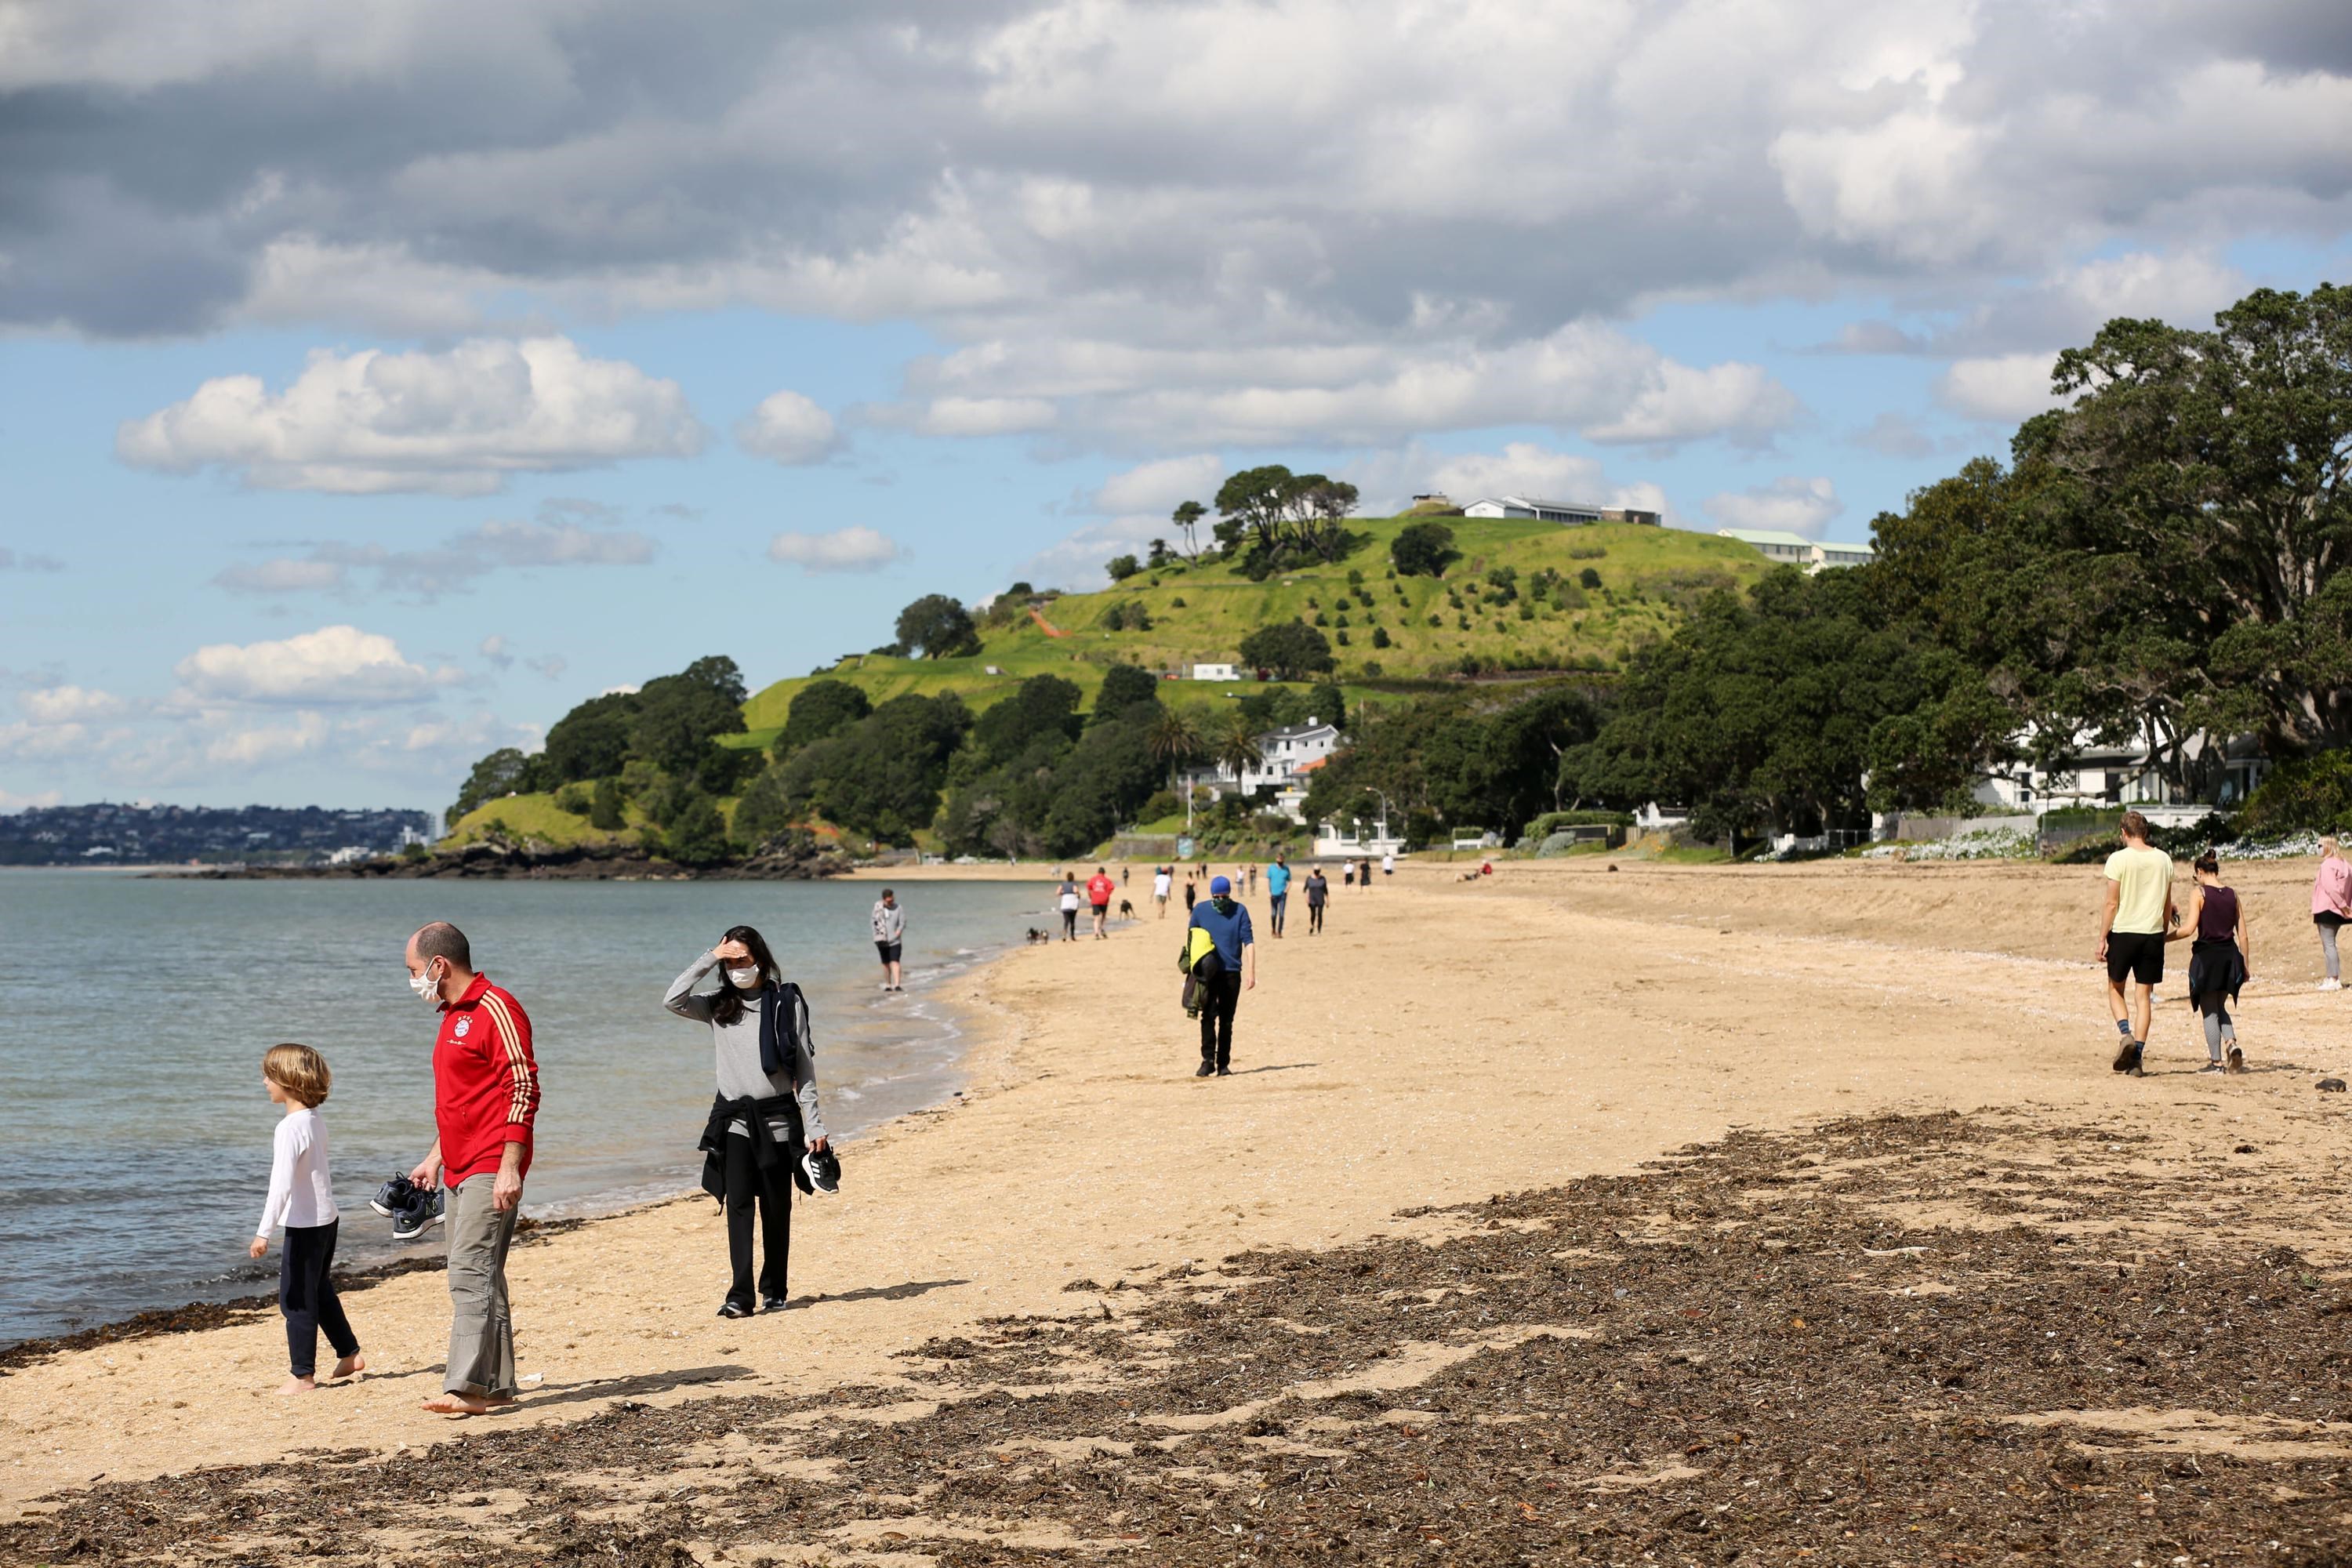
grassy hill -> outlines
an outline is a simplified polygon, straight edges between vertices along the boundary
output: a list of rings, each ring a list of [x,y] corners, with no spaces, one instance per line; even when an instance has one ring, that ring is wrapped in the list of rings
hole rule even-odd
[[[1670,635],[1689,605],[1717,586],[1746,586],[1771,569],[1762,555],[1734,541],[1681,531],[1616,523],[1571,528],[1531,521],[1445,518],[1459,553],[1443,578],[1389,577],[1390,543],[1416,517],[1352,521],[1361,541],[1345,560],[1253,582],[1227,563],[1175,564],[1098,592],[1062,595],[1042,607],[1055,637],[1009,601],[983,624],[979,655],[935,660],[870,655],[849,658],[824,674],[861,687],[877,704],[898,695],[956,692],[975,710],[983,709],[1034,675],[1052,673],[1078,684],[1090,706],[1108,668],[1120,663],[1164,671],[1236,660],[1239,642],[1260,626],[1296,618],[1320,625],[1334,645],[1339,678],[1350,702],[1380,690],[1455,675],[1471,658],[1487,670],[1616,672],[1638,647]],[[515,834],[562,845],[633,837],[643,817],[633,805],[621,835],[601,833],[541,794],[491,800],[448,830],[453,842],[482,835],[496,819]],[[1591,568],[1601,586],[1574,591],[1565,610],[1544,602],[1523,619],[1517,603],[1495,605],[1486,574],[1504,565],[1517,571],[1522,601],[1536,573],[1549,567],[1572,581]],[[746,700],[747,731],[721,743],[763,750],[782,729],[793,698],[814,678],[779,679]],[[1215,684],[1183,679],[1162,688],[1167,701],[1206,707],[1265,688],[1253,680]],[[1108,616],[1141,605],[1150,629],[1108,629]],[[1373,602],[1368,609],[1349,589],[1352,568]],[[1385,628],[1391,646],[1373,647],[1373,627]]]
[[[1111,663],[1181,670],[1196,662],[1233,662],[1241,640],[1260,626],[1294,618],[1323,623],[1350,698],[1386,683],[1444,678],[1460,670],[1466,656],[1491,668],[1616,671],[1638,647],[1670,635],[1687,605],[1716,586],[1744,586],[1770,570],[1763,556],[1738,542],[1686,531],[1622,523],[1571,528],[1533,521],[1447,518],[1460,555],[1442,579],[1388,576],[1390,543],[1415,517],[1353,521],[1362,543],[1344,560],[1254,582],[1228,564],[1180,565],[1134,577],[1108,590],[1063,595],[1043,608],[1055,637],[1024,615],[982,627],[982,652],[971,658],[925,661],[871,655],[849,658],[826,675],[859,685],[876,702],[909,692],[930,695],[951,689],[982,709],[1033,674],[1052,673],[1076,681],[1091,698]],[[1505,565],[1518,572],[1522,599],[1532,575],[1548,567],[1573,579],[1589,567],[1601,579],[1579,608],[1540,606],[1522,619],[1517,604],[1493,605],[1485,574]],[[793,698],[813,677],[779,680],[749,699],[742,746],[765,745],[781,728]],[[1170,691],[1171,700],[1209,703],[1254,687],[1186,682]],[[1140,604],[1150,629],[1108,630],[1106,618]],[[1360,572],[1372,605],[1349,596],[1349,571]],[[1391,647],[1373,647],[1373,627],[1386,630]]]

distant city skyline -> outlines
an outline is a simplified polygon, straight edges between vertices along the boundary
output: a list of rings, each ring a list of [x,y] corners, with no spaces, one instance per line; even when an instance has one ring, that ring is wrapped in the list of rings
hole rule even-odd
[[[443,807],[476,756],[538,737],[575,701],[726,652],[756,687],[887,638],[898,608],[929,591],[978,600],[1018,579],[1086,589],[1232,468],[1269,461],[1350,479],[1374,510],[1438,489],[1461,503],[1512,492],[1658,511],[1669,525],[1847,539],[2046,406],[2050,359],[2116,314],[2196,323],[2256,286],[2303,289],[2351,273],[2352,21],[2326,5],[2014,3],[1472,5],[886,0],[829,15],[728,5],[241,6],[169,0],[0,1],[0,812],[56,800]]]

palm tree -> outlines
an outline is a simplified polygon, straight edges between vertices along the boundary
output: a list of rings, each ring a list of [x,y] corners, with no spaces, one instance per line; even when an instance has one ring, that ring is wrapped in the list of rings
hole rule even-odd
[[[1229,725],[1216,741],[1214,759],[1221,766],[1232,768],[1238,786],[1242,784],[1245,773],[1262,766],[1263,757],[1254,723],[1244,714],[1236,713]]]
[[[1178,788],[1177,771],[1181,764],[1193,759],[1201,750],[1201,733],[1191,716],[1177,708],[1163,707],[1153,722],[1147,737],[1147,748],[1151,756],[1169,769],[1171,793]]]

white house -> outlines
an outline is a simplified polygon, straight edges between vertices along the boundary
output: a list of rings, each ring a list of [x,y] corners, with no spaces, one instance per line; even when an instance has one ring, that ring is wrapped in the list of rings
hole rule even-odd
[[[1615,521],[1656,526],[1662,521],[1659,512],[1578,502],[1568,502],[1518,496],[1506,496],[1477,500],[1464,508],[1465,517],[1491,519],[1508,518],[1532,519],[1570,525],[1585,525],[1605,521]]]
[[[1181,776],[1186,788],[1206,787],[1220,797],[1233,791],[1245,795],[1268,785],[1276,790],[1276,806],[1294,820],[1304,822],[1303,805],[1311,773],[1324,764],[1337,748],[1341,733],[1338,726],[1311,716],[1305,723],[1265,731],[1255,738],[1260,759],[1257,766],[1244,769],[1237,775],[1223,763],[1192,770]]]
[[[1982,804],[2033,814],[2068,807],[2127,805],[2140,808],[2154,820],[2195,821],[2218,805],[2240,805],[2260,782],[2267,765],[2252,736],[2220,743],[2218,755],[2208,756],[2217,743],[2202,731],[2183,742],[2183,752],[2192,762],[2211,761],[2219,764],[2218,802],[2197,801],[2158,770],[2145,743],[2095,744],[2077,736],[2074,761],[2063,768],[2048,769],[2023,763],[1979,784],[1972,794]]]
[[[1230,663],[1195,663],[1191,668],[1191,679],[1194,680],[1233,682],[1240,679],[1236,667]]]
[[[1843,568],[1864,563],[1874,558],[1874,547],[1867,543],[1816,542],[1787,531],[1733,528],[1718,529],[1717,535],[1746,543],[1773,561],[1797,565],[1811,573],[1829,568]]]

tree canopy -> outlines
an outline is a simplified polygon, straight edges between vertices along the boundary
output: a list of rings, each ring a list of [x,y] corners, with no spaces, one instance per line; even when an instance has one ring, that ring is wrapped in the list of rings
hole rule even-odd
[[[919,654],[925,658],[961,657],[978,651],[979,641],[973,619],[961,601],[943,594],[926,595],[903,608],[897,619],[895,650],[904,657]]]
[[[1336,668],[1329,642],[1322,631],[1296,619],[1259,628],[1242,640],[1238,652],[1244,664],[1271,672],[1279,679],[1293,680]]]

